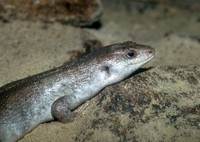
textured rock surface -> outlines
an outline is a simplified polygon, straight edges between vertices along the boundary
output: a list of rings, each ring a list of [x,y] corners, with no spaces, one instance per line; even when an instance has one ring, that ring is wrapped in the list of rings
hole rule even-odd
[[[90,104],[85,111],[85,115],[74,122],[67,124],[62,124],[58,122],[54,122],[40,125],[38,130],[35,129],[23,138],[20,142],[31,141],[64,141],[67,139],[70,141],[146,141],[189,141],[198,142],[200,138],[200,66],[170,66],[166,67],[154,67],[147,70],[145,69],[138,74],[120,83],[108,87],[102,91],[100,95],[92,99]],[[43,139],[39,139],[33,135],[43,135]]]
[[[13,19],[22,19],[26,20],[31,19],[46,21],[59,21],[65,23],[69,23],[78,26],[85,26],[90,25],[95,22],[98,21],[102,13],[102,8],[101,1],[99,0],[28,0],[30,1],[24,0],[0,0],[0,17],[1,17],[8,20]]]
[[[96,108],[93,112],[93,118],[87,127],[82,129],[77,136],[78,140],[83,141],[91,140],[91,141],[95,140],[104,141],[104,138],[98,136],[99,132],[101,132],[109,138],[115,141],[194,141],[199,141],[200,137],[200,66],[169,66],[167,67],[156,67],[135,76],[121,83],[109,87],[102,92],[100,98],[95,100],[97,104]]]

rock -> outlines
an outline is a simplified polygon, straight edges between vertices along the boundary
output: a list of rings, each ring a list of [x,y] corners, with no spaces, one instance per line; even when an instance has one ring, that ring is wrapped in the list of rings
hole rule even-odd
[[[100,98],[96,100],[98,110],[94,111],[94,115],[90,124],[85,128],[83,128],[77,136],[77,140],[86,140],[86,138],[90,140],[103,140],[103,138],[95,139],[96,135],[101,132],[106,133],[108,137],[115,137],[114,141],[120,140],[121,141],[198,141],[200,138],[200,86],[200,67],[196,66],[180,66],[178,67],[172,66],[164,67],[156,67],[135,76],[125,81],[107,88],[101,93]]]
[[[59,21],[63,23],[68,23],[77,26],[88,26],[99,20],[101,15],[102,15],[102,5],[100,0],[54,0],[29,0],[31,1],[23,0],[14,1],[12,0],[0,0],[0,17],[6,21],[12,19],[21,19],[25,20],[29,19],[36,20],[40,20],[49,22],[54,21]]]
[[[67,139],[69,142],[76,141],[149,141],[190,141],[197,142],[200,138],[200,66],[164,66],[162,67],[155,67],[147,69],[143,69],[137,72],[136,75],[120,83],[110,86],[105,89],[97,96],[90,101],[91,102],[85,112],[85,115],[71,123],[65,124],[57,122],[46,123],[41,125],[23,138],[20,142],[27,141],[40,141],[44,140],[48,141],[50,140],[54,141],[58,140],[63,142]]]
[[[74,55],[68,53],[73,52],[79,52],[84,53],[86,49],[87,44],[89,49],[88,41],[92,45],[91,41],[95,41],[94,45],[98,41],[95,36],[84,30],[80,28],[75,28],[71,26],[63,25],[58,23],[52,24],[40,22],[30,22],[18,20],[10,23],[4,24],[0,24],[0,32],[2,36],[0,36],[0,71],[0,86],[13,81],[35,74],[39,73],[43,71],[48,70],[61,65],[70,60]]]

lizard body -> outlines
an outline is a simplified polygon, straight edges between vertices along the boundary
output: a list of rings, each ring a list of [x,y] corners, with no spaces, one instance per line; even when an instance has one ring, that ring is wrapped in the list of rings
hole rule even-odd
[[[96,50],[70,62],[54,69],[20,80],[5,85],[0,88],[0,142],[15,142],[38,125],[42,123],[56,119],[61,122],[66,123],[73,119],[74,115],[73,110],[86,101],[94,96],[104,88],[109,85],[121,81],[127,77],[140,67],[152,59],[155,53],[154,49],[148,46],[142,45],[129,41],[130,42],[119,43],[103,47]]]

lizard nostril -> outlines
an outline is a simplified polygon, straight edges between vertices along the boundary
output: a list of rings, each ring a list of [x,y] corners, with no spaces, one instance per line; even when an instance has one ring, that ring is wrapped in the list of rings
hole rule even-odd
[[[154,54],[156,52],[154,51],[156,50],[152,49],[147,52],[150,54]]]
[[[148,53],[152,54],[154,52],[151,50],[149,50]]]

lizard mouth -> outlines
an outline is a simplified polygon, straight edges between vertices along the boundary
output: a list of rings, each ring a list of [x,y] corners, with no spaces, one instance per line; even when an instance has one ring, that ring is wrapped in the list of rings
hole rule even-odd
[[[152,50],[149,50],[147,54],[149,57],[139,63],[139,64],[143,64],[143,65],[149,62],[155,55],[155,49],[153,48],[150,49]]]
[[[146,60],[148,61],[152,59],[155,55],[155,52],[153,52],[153,54]]]
[[[150,48],[152,49],[148,51],[148,55],[152,55],[151,56],[147,58],[147,62],[152,59],[155,55],[155,49],[154,48]]]

